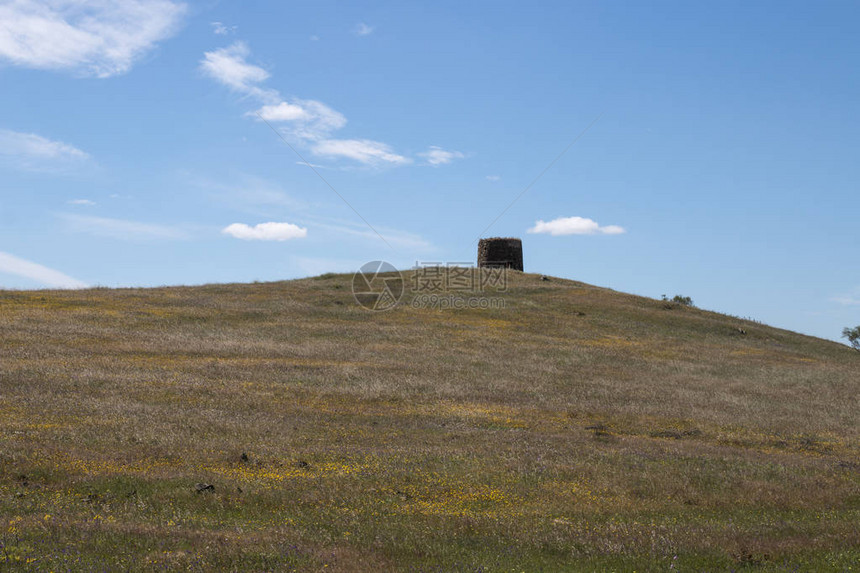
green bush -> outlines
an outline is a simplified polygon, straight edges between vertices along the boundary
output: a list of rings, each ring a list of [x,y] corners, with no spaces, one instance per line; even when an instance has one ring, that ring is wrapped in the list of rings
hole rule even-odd
[[[664,294],[661,299],[665,302],[671,302],[685,306],[694,306],[692,298],[688,296],[679,295],[675,295],[671,300]]]
[[[851,328],[846,327],[843,331],[842,336],[848,340],[851,345],[855,350],[860,351],[860,326],[855,326],[857,327]]]

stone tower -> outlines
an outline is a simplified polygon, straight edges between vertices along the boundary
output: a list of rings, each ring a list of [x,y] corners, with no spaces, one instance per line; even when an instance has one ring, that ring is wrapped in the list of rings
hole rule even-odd
[[[477,259],[478,267],[505,267],[523,272],[523,258],[522,243],[520,239],[516,238],[489,238],[480,240],[478,246],[478,255]]]

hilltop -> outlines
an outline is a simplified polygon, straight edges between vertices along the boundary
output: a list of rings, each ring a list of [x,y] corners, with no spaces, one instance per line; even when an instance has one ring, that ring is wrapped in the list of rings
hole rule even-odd
[[[0,292],[0,569],[250,570],[569,571],[762,570],[850,570],[860,559],[860,355],[843,345],[707,311],[550,277],[510,272],[503,308],[432,310],[402,304],[387,312],[364,311],[352,298],[352,275],[330,275],[286,282],[138,289]]]

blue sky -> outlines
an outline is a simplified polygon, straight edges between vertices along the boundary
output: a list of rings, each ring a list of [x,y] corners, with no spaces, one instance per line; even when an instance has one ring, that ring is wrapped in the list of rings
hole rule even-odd
[[[521,236],[527,271],[570,278],[648,296],[689,294],[699,306],[837,340],[843,327],[860,323],[860,267],[857,263],[860,165],[859,4],[848,2],[373,2],[181,2],[170,0],[15,0],[0,2],[0,285],[7,288],[164,285],[287,279],[332,271],[351,272],[368,260],[385,259],[404,269],[420,262],[473,262],[478,235],[549,166],[545,172],[483,236]]]

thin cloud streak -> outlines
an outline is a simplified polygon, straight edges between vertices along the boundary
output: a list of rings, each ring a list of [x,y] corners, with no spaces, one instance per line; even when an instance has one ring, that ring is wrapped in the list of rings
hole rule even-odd
[[[75,289],[88,288],[87,284],[56,270],[15,256],[4,252],[0,252],[0,272],[18,276],[33,280],[43,285],[54,288],[71,289]]]
[[[132,241],[165,240],[178,240],[190,238],[188,233],[178,228],[165,225],[120,219],[80,215],[65,213],[59,215],[67,224],[71,231],[101,237]]]
[[[0,165],[19,170],[46,173],[61,173],[75,171],[84,168],[93,166],[90,155],[84,151],[70,144],[55,140],[33,133],[18,132],[6,129],[0,129]]]
[[[361,22],[356,26],[355,31],[356,35],[362,37],[370,35],[374,32],[375,28],[363,22]]]
[[[428,164],[434,167],[449,164],[455,160],[464,158],[465,156],[462,152],[446,150],[438,146],[431,146],[427,151],[417,154],[421,157],[425,158]]]
[[[860,306],[860,297],[854,296],[842,296],[834,297],[830,299],[831,301],[844,306]]]
[[[381,237],[393,248],[406,249],[423,252],[435,251],[434,245],[419,235],[396,229],[380,227],[373,231],[353,227],[348,223],[331,222],[312,218],[312,226],[373,241]]]
[[[50,160],[84,160],[90,158],[87,153],[71,145],[32,133],[17,132],[12,130],[0,129],[0,155],[24,158]]]

